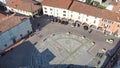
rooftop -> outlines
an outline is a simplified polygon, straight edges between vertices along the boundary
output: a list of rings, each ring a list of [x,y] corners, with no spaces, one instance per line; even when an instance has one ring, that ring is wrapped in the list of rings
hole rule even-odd
[[[75,1],[74,1],[71,6],[69,10],[79,12],[80,13],[84,13],[85,14],[94,16],[99,17],[101,16],[101,12],[102,10],[98,8],[91,6],[81,2]]]
[[[120,2],[120,1],[116,2],[112,1],[111,4],[112,6],[113,4],[113,7],[112,11],[116,13],[120,13],[119,8],[120,10],[120,4],[119,6]]]
[[[72,0],[44,0],[42,3],[42,5],[48,6],[57,7],[61,8],[68,9],[70,5],[72,2]]]
[[[5,17],[5,15],[0,13],[0,20]]]
[[[23,16],[16,16],[15,13],[9,16],[5,16],[1,14],[0,13],[0,18],[3,18],[1,19],[0,20],[0,33],[4,32],[17,25],[22,22],[21,21],[21,20],[28,17]]]
[[[117,2],[113,1],[109,4],[113,5],[117,5]]]
[[[102,14],[102,18],[104,18],[115,21],[120,22],[120,14],[112,12],[112,11],[107,10],[103,10]]]
[[[41,7],[40,3],[36,2],[33,0],[11,0],[9,1],[8,1],[6,5],[10,7],[22,10],[30,12],[34,12],[39,9],[41,8]]]
[[[93,6],[87,5],[87,4],[76,1],[74,1],[71,6],[69,10],[74,11],[81,13],[82,13],[93,16],[103,18],[107,18],[107,19],[116,21],[120,22],[120,15],[117,13],[115,13],[111,11],[104,9],[97,8]],[[112,16],[112,17],[111,18],[111,16]]]

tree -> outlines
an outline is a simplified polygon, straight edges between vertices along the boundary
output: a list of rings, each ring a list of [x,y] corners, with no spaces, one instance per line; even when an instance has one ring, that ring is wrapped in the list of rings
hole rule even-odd
[[[88,4],[91,4],[91,0],[86,0],[87,5]]]

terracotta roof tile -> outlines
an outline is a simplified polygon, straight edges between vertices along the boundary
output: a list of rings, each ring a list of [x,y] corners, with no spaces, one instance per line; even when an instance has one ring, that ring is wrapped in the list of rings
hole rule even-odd
[[[109,4],[113,5],[117,5],[117,2],[113,1]]]
[[[72,3],[72,0],[43,0],[42,3],[42,5],[50,6],[55,7],[61,8],[68,9],[70,4]]]
[[[119,6],[114,5],[113,10],[111,11],[118,13],[120,8]]]
[[[112,12],[112,11],[107,10],[103,10],[102,14],[102,18],[107,18],[107,19],[115,21],[120,22],[120,14]]]
[[[37,2],[36,2],[32,0],[10,0],[9,3],[8,1],[6,5],[10,7],[22,10],[30,12],[33,12],[41,8],[41,5],[39,3],[37,6]]]
[[[0,20],[6,16],[0,13]]]

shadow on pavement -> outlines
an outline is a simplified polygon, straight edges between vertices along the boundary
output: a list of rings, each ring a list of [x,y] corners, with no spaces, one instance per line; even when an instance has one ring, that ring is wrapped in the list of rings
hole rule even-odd
[[[25,41],[25,42],[18,46],[12,50],[8,52],[8,53],[1,57],[0,62],[0,68],[93,68],[95,67],[91,67],[86,65],[82,65],[66,64],[50,64],[50,60],[51,62],[56,56],[48,49],[47,49],[42,52],[39,51],[35,46],[35,44],[37,43],[33,44],[29,41]]]
[[[116,63],[119,58],[118,58],[117,54],[120,49],[120,39],[113,49],[106,52],[107,58],[102,66],[102,68],[113,68],[114,64]]]
[[[35,16],[30,18],[31,24],[32,24],[33,32],[35,32],[36,30],[40,30],[39,31],[45,26],[50,23],[49,19],[51,18],[45,15],[41,15],[43,16],[37,16],[39,17]]]

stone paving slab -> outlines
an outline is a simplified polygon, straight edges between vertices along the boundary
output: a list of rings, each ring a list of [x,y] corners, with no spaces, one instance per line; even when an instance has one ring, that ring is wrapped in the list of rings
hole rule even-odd
[[[75,35],[70,34],[72,35],[70,35],[62,34],[58,34],[54,36],[51,36],[47,37],[45,41],[42,41],[42,44],[40,41],[39,43],[35,45],[37,49],[38,48],[40,51],[41,52],[45,50],[45,49],[49,49],[55,56],[55,58],[51,61],[48,63],[53,64],[77,64],[81,65],[81,64],[85,65],[83,64],[88,64],[89,62],[93,57],[90,53],[87,52],[87,50],[88,50],[93,46],[90,44],[90,40],[86,39],[82,39],[82,38]]]

